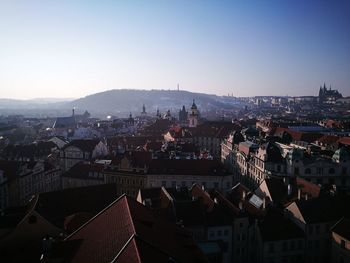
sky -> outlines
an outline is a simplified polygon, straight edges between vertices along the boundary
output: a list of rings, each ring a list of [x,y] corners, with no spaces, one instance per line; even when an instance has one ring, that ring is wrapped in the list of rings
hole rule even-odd
[[[181,89],[220,95],[248,96],[265,95],[317,95],[319,87],[325,83],[340,91],[346,96],[350,96],[350,1],[294,0],[237,1],[211,0],[157,1],[127,0],[123,1],[55,0],[50,1],[10,0],[0,0],[0,98],[26,99],[43,97],[58,98],[76,98],[111,89],[176,89],[178,82]]]

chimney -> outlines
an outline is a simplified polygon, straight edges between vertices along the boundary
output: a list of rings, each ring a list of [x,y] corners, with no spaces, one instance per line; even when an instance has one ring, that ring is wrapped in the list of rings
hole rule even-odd
[[[75,109],[73,107],[72,112],[72,117],[76,116],[75,115]]]
[[[265,211],[266,207],[266,199],[264,196],[263,201],[262,207]]]
[[[288,184],[288,188],[287,186],[288,190],[288,195],[289,197],[292,193],[292,188],[291,184]]]

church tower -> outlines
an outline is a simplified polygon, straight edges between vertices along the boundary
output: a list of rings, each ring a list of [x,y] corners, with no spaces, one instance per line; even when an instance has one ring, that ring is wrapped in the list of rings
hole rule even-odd
[[[141,115],[146,115],[147,114],[146,111],[145,104],[143,104]]]
[[[193,103],[191,107],[191,111],[188,117],[189,123],[189,127],[197,127],[198,123],[199,116],[199,112],[197,107],[195,103],[195,100],[193,100]]]

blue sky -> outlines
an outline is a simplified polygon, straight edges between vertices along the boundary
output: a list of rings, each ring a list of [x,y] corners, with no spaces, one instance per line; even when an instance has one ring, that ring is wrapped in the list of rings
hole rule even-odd
[[[350,1],[344,1],[213,1],[202,0],[168,1],[35,1],[0,1],[0,98],[79,97],[106,90],[123,88],[136,89],[175,89],[178,82],[181,89],[222,95],[232,93],[237,96],[272,95],[316,95],[319,86],[325,82],[346,95],[350,95]]]

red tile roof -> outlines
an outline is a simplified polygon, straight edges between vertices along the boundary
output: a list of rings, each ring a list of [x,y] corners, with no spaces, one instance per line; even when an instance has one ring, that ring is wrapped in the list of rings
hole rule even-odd
[[[202,201],[205,207],[207,212],[211,212],[213,210],[214,206],[214,202],[211,198],[209,194],[205,191],[199,185],[195,184],[194,184],[191,189],[190,191],[193,197],[200,198],[201,198]]]
[[[309,197],[316,198],[320,195],[321,188],[317,185],[299,177],[297,177],[296,180],[297,188],[301,190],[301,194],[303,195],[307,194]]]
[[[201,251],[197,248],[189,233],[184,229],[157,216],[148,208],[137,202],[131,198],[124,195],[112,203],[70,236],[66,238],[66,241],[79,240],[82,242],[69,262],[168,262],[171,257],[179,262],[207,262]]]
[[[304,141],[310,143],[314,142],[323,136],[322,134],[309,132],[302,132],[296,131],[286,128],[280,127],[278,127],[274,130],[273,135],[281,137],[285,132],[291,135],[292,139],[295,141]]]
[[[350,241],[350,219],[344,218],[343,218],[340,220],[333,226],[332,231],[333,232]]]
[[[343,137],[339,139],[338,143],[345,145],[349,145],[350,147],[350,137]]]
[[[336,143],[339,139],[339,137],[337,136],[329,135],[325,135],[323,136],[317,140],[317,142],[323,144],[321,145]]]

